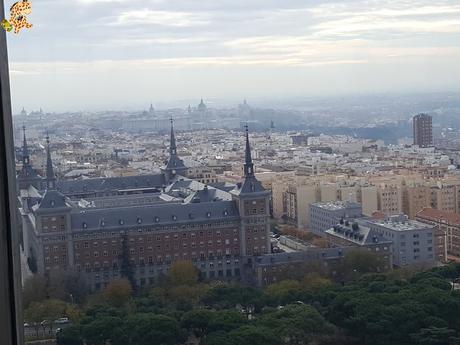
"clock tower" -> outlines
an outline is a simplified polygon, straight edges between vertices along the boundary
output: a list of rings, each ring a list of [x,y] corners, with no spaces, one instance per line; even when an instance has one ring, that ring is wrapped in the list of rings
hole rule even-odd
[[[270,191],[265,190],[261,184],[256,178],[254,172],[254,165],[252,161],[249,139],[248,127],[246,125],[245,150],[244,175],[243,179],[231,193],[234,201],[237,203],[241,220],[240,231],[240,256],[256,256],[271,253],[269,233],[270,229],[269,219],[270,215],[269,209]]]
[[[171,128],[170,141],[169,158],[165,166],[162,170],[165,176],[166,183],[168,183],[177,175],[185,176],[188,169],[185,165],[183,161],[177,154],[176,140],[175,139],[173,124],[173,120],[171,117]]]

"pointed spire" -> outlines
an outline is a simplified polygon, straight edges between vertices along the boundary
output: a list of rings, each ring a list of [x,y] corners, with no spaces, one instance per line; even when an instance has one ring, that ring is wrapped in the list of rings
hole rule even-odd
[[[22,128],[23,132],[23,142],[22,153],[22,157],[23,167],[27,166],[30,162],[30,158],[28,148],[26,136],[26,128],[24,124]]]
[[[175,156],[177,154],[177,150],[175,138],[174,132],[173,123],[174,122],[172,116],[170,120],[171,124],[171,128],[170,141],[170,157],[173,156]]]
[[[51,155],[50,146],[50,142],[48,133],[47,132],[46,140],[47,146],[46,148],[47,154],[46,177],[47,190],[48,189],[55,189],[55,185],[56,179],[53,166]]]
[[[246,133],[246,139],[245,156],[244,171],[245,177],[250,177],[254,176],[254,165],[252,161],[250,144],[249,141],[249,133],[248,126],[246,123],[245,127]]]

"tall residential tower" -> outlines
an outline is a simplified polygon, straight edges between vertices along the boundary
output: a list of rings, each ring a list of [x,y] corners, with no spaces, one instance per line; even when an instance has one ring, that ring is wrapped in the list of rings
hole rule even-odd
[[[413,117],[413,129],[414,145],[418,145],[420,147],[428,147],[433,146],[432,120],[432,116],[425,114],[419,114]]]

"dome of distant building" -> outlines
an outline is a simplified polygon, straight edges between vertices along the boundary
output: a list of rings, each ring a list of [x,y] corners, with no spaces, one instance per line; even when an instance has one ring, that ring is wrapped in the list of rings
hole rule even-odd
[[[200,111],[206,111],[207,109],[207,107],[202,98],[201,99],[200,103],[197,108],[199,112]]]

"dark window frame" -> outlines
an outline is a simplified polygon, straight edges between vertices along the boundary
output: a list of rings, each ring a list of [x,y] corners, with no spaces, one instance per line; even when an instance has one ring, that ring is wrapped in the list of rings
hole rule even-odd
[[[0,31],[0,109],[1,113],[0,122],[0,246],[0,305],[2,309],[0,313],[0,345],[18,345],[23,344],[23,324],[21,302],[21,277],[19,245],[19,232],[12,229],[18,230],[19,220],[17,216],[18,201],[16,191],[16,184],[14,150],[13,132],[9,78],[8,55],[5,29]],[[4,1],[0,2],[0,17],[5,19]]]

